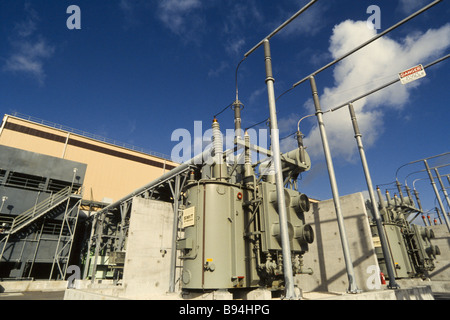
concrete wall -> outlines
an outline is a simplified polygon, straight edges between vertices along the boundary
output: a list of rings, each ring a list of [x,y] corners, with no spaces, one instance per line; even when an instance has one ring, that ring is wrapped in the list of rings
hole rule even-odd
[[[436,245],[439,247],[441,254],[436,257],[435,263],[436,269],[432,271],[429,275],[432,281],[450,281],[450,234],[446,225],[439,225],[428,227],[434,231],[436,238],[431,240],[432,244]]]
[[[305,215],[307,223],[311,224],[315,233],[314,243],[310,245],[310,251],[304,255],[304,264],[306,268],[313,268],[313,275],[304,275],[296,276],[296,284],[304,291],[345,292],[349,286],[342,246],[333,199],[313,204],[312,209]],[[364,291],[372,290],[366,284],[367,280],[374,273],[367,273],[367,268],[378,264],[373,245],[368,218],[362,194],[357,193],[341,197],[341,206],[344,217],[344,222],[356,279],[357,286]]]
[[[171,205],[167,203],[139,198],[134,198],[133,202],[123,282],[125,289],[125,297],[133,299],[148,299],[163,295],[168,291],[169,279],[173,215],[173,210]],[[315,274],[296,276],[296,282],[303,291],[319,291],[346,292],[348,285],[348,281],[333,200],[327,200],[313,205],[312,209],[306,215],[306,222],[312,225],[315,232],[315,241],[310,246],[310,251],[304,255],[304,265],[313,269]],[[371,274],[366,272],[369,266],[378,265],[375,253],[366,210],[361,192],[341,197],[341,205],[358,288],[367,291],[371,289],[367,287],[366,282]]]
[[[170,260],[172,243],[173,213],[173,209],[172,204],[158,201],[140,198],[133,199],[128,241],[126,251],[126,256],[124,268],[123,282],[125,289],[124,297],[132,299],[151,299],[165,294],[169,289]]]

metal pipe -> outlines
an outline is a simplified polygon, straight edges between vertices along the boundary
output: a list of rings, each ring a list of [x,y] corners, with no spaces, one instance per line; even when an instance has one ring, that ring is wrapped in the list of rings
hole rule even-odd
[[[440,222],[440,224],[444,224],[443,223],[440,213],[439,208],[435,207],[435,210],[437,215]]]
[[[211,152],[211,148],[208,149],[199,154],[163,175],[147,184],[146,185],[135,190],[131,193],[125,196],[104,208],[96,213],[95,212],[95,216],[112,209],[116,207],[121,203],[130,199],[137,195],[138,195],[152,187],[174,177],[179,174],[184,172],[192,166],[195,165],[203,164],[203,160],[210,156]]]
[[[97,269],[98,257],[100,252],[100,248],[102,240],[103,232],[103,227],[104,227],[103,223],[106,216],[106,211],[105,211],[100,214],[102,215],[95,216],[95,219],[97,219],[96,228],[97,228],[96,233],[96,243],[94,257],[92,272],[91,279],[91,283],[94,284],[95,282],[96,275]],[[89,252],[86,254],[89,255]]]
[[[300,161],[302,164],[306,164],[306,160],[305,149],[303,142],[303,134],[299,131],[297,131],[297,141],[298,147],[300,151]]]
[[[177,251],[176,244],[178,236],[178,212],[179,208],[180,188],[180,177],[178,174],[175,178],[173,197],[174,202],[173,207],[174,212],[173,214],[174,218],[172,232],[171,262],[170,272],[169,279],[169,292],[171,293],[175,292],[176,274],[176,267]]]
[[[339,195],[331,156],[323,120],[323,113],[321,109],[315,80],[313,76],[310,79],[311,88],[315,106],[318,123],[322,140],[322,143],[327,164],[330,183],[337,217],[337,219],[344,256],[349,283],[349,287],[348,291],[352,293],[358,293],[358,289],[356,283],[352,260],[350,255],[349,246],[344,224],[344,221],[341,209]]]
[[[295,19],[301,14],[304,12],[318,0],[313,0],[297,12],[290,18],[273,31],[256,45],[246,53],[244,54],[244,58],[246,58],[265,42],[265,40],[270,40],[274,35],[280,31]]]
[[[424,164],[428,174],[430,181],[435,193],[440,207],[444,217],[445,222],[447,226],[449,233],[450,231],[450,223],[447,216],[444,206],[441,199],[435,183],[432,175],[431,171],[427,162],[427,160],[423,160]]]
[[[234,114],[235,132],[235,137],[238,138],[242,138],[241,118],[241,111],[243,107],[243,104],[238,100],[237,100],[233,103],[232,108],[234,110]]]
[[[285,282],[285,286],[286,290],[285,294],[287,299],[295,299],[296,297],[294,285],[291,254],[287,221],[287,213],[285,204],[285,200],[283,178],[281,163],[281,154],[279,142],[279,135],[276,111],[276,107],[274,89],[274,80],[272,70],[271,56],[269,40],[265,39],[264,41],[264,47],[266,74],[266,83],[267,87],[270,116],[271,136],[271,145],[273,153],[273,161],[275,168],[276,190],[277,196],[280,230],[283,261],[283,267]]]
[[[391,200],[390,194],[388,190],[386,190],[385,192],[387,204],[388,208],[389,207],[391,206],[392,198]]]
[[[416,201],[420,210],[420,211],[424,211],[423,210],[419,196],[419,193],[418,192],[414,187],[413,191],[414,189],[414,193],[416,200]]]
[[[377,187],[377,192],[379,200],[380,207],[384,209],[386,207],[382,198],[382,196],[381,191],[379,187]]]
[[[349,110],[354,130],[355,135],[365,176],[368,190],[372,204],[376,224],[382,248],[383,255],[386,263],[386,266],[389,278],[389,282],[388,289],[396,289],[400,288],[395,279],[395,275],[394,271],[392,267],[393,266],[391,257],[386,236],[381,219],[381,216],[377,204],[375,196],[373,189],[373,185],[362,141],[362,135],[360,132],[356,116],[353,105],[349,103]]]
[[[379,87],[368,92],[342,104],[338,106],[331,109],[327,110],[332,112],[336,111],[341,108],[346,106],[350,103],[353,103],[367,96],[377,92],[387,87],[400,81],[400,77],[396,79],[391,81]],[[424,66],[424,69],[426,69],[449,58],[450,58],[450,54],[448,54]]]
[[[400,203],[402,204],[404,203],[403,194],[400,183],[397,179],[396,181],[396,185],[399,193],[400,199]]]
[[[442,191],[445,197],[447,203],[450,208],[450,200],[447,192],[445,187],[443,183],[437,167],[434,168],[434,169],[438,180],[442,189]]]
[[[414,206],[414,203],[411,192],[410,193],[410,189],[406,184],[405,187],[409,201],[410,201],[411,206]]]

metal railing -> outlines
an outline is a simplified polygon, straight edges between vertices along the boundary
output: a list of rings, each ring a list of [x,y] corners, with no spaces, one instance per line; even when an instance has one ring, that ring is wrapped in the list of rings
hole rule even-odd
[[[24,212],[16,217],[13,221],[10,230],[3,233],[7,233],[12,234],[18,231],[43,215],[49,211],[62,203],[70,197],[71,193],[71,187],[69,186],[52,195],[48,198]]]
[[[58,124],[31,116],[22,114],[14,111],[11,115],[18,118],[40,124],[57,129],[67,132],[82,136],[88,138],[103,142],[116,146],[124,148],[142,153],[153,156],[168,160],[171,160],[170,156],[165,154],[153,151],[143,148],[135,146],[131,144],[118,141],[114,139],[108,138],[81,130],[72,128],[64,125]]]

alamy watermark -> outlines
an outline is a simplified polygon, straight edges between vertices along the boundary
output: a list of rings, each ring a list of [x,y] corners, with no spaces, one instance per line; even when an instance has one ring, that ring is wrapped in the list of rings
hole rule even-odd
[[[366,287],[370,290],[377,290],[381,289],[382,284],[381,277],[381,271],[378,265],[371,265],[366,268],[366,272],[369,276],[366,280]]]
[[[67,267],[66,274],[73,274],[69,276],[67,280],[67,288],[69,289],[71,289],[75,288],[75,280],[80,280],[81,278],[81,270],[79,266],[75,265],[71,265]]]
[[[376,30],[381,29],[381,10],[379,6],[375,5],[371,5],[367,8],[366,12],[367,14],[371,14],[369,18],[368,18],[366,22],[369,29],[374,29]]]
[[[69,30],[75,30],[73,29],[80,30],[81,28],[81,10],[79,6],[75,5],[71,5],[67,8],[66,13],[70,15],[66,21],[66,25]]]
[[[67,8],[66,13],[70,15],[66,21],[66,25],[69,30],[75,30],[73,29],[80,30],[81,28],[81,8],[77,5],[71,5]],[[366,21],[368,29],[374,29],[376,30],[381,29],[381,8],[377,5],[371,5],[367,8],[366,13],[371,15]]]

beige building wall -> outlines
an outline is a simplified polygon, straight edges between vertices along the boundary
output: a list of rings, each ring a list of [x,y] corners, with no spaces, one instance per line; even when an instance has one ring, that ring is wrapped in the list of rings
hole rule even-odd
[[[83,198],[87,200],[100,201],[107,199],[117,200],[138,188],[161,176],[161,175],[177,166],[178,164],[165,159],[82,136],[74,133],[5,114],[0,129],[0,145],[3,145],[65,159],[81,162],[87,164],[86,176],[84,182],[84,191]]]

